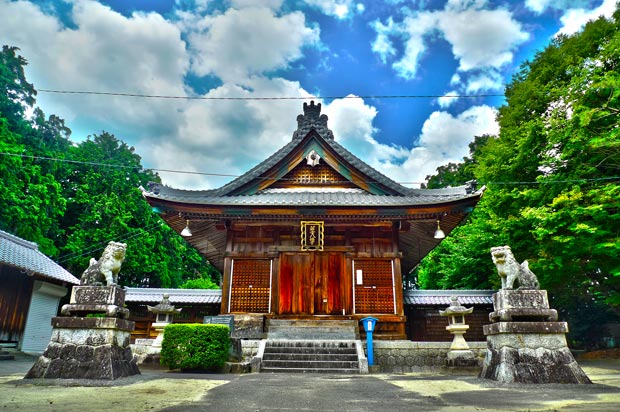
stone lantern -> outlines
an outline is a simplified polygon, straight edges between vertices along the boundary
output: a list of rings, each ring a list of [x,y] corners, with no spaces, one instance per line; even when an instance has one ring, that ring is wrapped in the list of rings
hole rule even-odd
[[[463,336],[470,327],[465,322],[465,315],[473,313],[473,308],[464,308],[458,301],[458,296],[452,296],[450,306],[444,310],[440,310],[439,313],[442,316],[447,316],[449,324],[446,328],[454,337],[447,355],[447,361],[449,366],[474,366],[478,363],[469,347]]]
[[[173,322],[174,315],[180,313],[182,309],[177,309],[170,303],[168,294],[164,294],[161,302],[154,306],[147,306],[148,310],[156,315],[156,321],[152,324],[153,328],[159,333],[152,345],[154,347],[160,347],[163,340],[163,331],[165,327]]]

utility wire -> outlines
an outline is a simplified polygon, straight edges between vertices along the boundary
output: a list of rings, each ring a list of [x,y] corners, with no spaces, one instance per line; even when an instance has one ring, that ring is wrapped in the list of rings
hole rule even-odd
[[[416,99],[439,98],[468,98],[491,97],[505,97],[505,94],[482,94],[472,95],[464,94],[420,95],[368,95],[358,96],[354,95],[318,96],[268,96],[264,97],[248,96],[228,97],[206,96],[186,96],[164,95],[156,95],[135,93],[113,92],[83,91],[62,90],[52,89],[37,89],[38,92],[58,94],[89,95],[111,96],[124,97],[149,98],[187,100],[231,100],[238,101],[261,100],[306,100],[329,99]]]
[[[169,169],[149,168],[145,168],[141,166],[132,166],[83,161],[39,156],[0,152],[0,156],[10,156],[40,160],[45,160],[66,163],[79,164],[123,169],[146,170],[161,172],[200,175],[218,177],[228,177],[237,178],[242,175],[202,172],[198,172]],[[544,181],[516,181],[494,182],[481,182],[481,184],[488,185],[541,185],[563,183],[578,183],[604,181],[620,180],[620,176],[613,176],[609,177],[592,178],[574,179],[567,179]],[[278,181],[297,181],[297,179],[258,177],[258,179]],[[423,184],[427,182],[396,182],[402,185]],[[373,184],[381,182],[373,181],[362,181],[359,183]],[[351,183],[347,180],[345,181],[331,181],[328,183]]]
[[[96,251],[104,249],[107,246],[108,242],[106,242],[87,249],[83,249],[79,251],[61,256],[59,257],[58,261],[59,263],[78,258]],[[141,229],[140,231],[132,234],[129,234],[123,237],[115,239],[120,242],[144,235],[151,229],[161,225],[161,222],[156,222],[151,225]]]

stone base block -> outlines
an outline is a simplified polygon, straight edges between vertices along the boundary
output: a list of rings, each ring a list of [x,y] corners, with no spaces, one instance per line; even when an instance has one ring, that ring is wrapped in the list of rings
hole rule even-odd
[[[548,298],[546,290],[501,290],[493,295],[494,307],[494,312],[490,313],[489,318],[491,322],[504,321],[508,322],[517,321],[557,321],[558,317],[557,311],[549,308]]]
[[[130,315],[128,309],[124,308],[125,298],[125,290],[117,286],[74,286],[71,294],[70,303],[64,305],[61,309],[61,314],[65,316],[83,316],[90,314],[102,313],[109,317],[115,317],[126,318]]]
[[[532,336],[548,334],[562,334],[562,339],[565,343],[564,334],[569,332],[567,322],[499,322],[487,325],[483,325],[483,331],[485,335],[510,334],[532,334]]]
[[[504,383],[556,383],[589,384],[590,380],[577,363],[567,346],[564,333],[499,333],[487,336],[487,351],[480,377]]]
[[[114,380],[118,378],[140,374],[130,346],[130,333],[133,328],[133,322],[114,318],[65,318],[59,317],[52,320],[53,329],[51,339],[44,353],[38,359],[24,378]]]
[[[231,335],[233,338],[246,339],[264,339],[264,315],[235,314],[234,319],[234,330]]]

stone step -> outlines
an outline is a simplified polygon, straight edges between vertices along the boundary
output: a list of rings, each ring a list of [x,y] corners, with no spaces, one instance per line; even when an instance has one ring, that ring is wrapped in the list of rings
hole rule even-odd
[[[348,341],[326,340],[322,341],[292,340],[268,340],[265,347],[268,348],[292,347],[299,348],[330,349],[355,349],[356,346],[355,342]]]
[[[343,374],[359,374],[359,368],[352,369],[324,368],[308,368],[298,369],[282,368],[270,367],[268,368],[261,368],[261,372],[270,373],[320,373]]]
[[[358,367],[358,361],[305,361],[283,360],[263,360],[263,365],[267,368],[273,367],[277,368],[296,369],[353,369]]]
[[[273,353],[269,353],[265,352],[263,356],[263,360],[280,360],[303,361],[352,361],[357,362],[358,358],[357,354],[342,354],[304,353],[283,353],[279,352]]]
[[[274,348],[265,348],[264,354],[277,354],[275,353],[286,355],[326,355],[357,356],[357,350],[353,348],[332,349],[320,348],[310,348],[288,347],[278,347]]]
[[[261,371],[268,372],[292,372],[297,373],[301,372],[328,373],[359,373],[359,362],[357,349],[354,341],[323,340],[319,341],[310,340],[306,341],[296,340],[266,340],[261,366]]]

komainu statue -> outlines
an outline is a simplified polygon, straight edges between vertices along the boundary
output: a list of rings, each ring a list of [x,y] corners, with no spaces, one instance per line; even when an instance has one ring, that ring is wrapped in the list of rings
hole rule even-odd
[[[125,257],[127,244],[110,241],[106,247],[99,260],[91,258],[89,266],[83,273],[81,277],[81,285],[104,286],[116,285],[118,280],[118,274]]]
[[[491,248],[491,253],[493,261],[497,268],[502,284],[501,289],[510,290],[514,289],[516,281],[518,284],[518,290],[529,290],[534,289],[538,290],[540,288],[538,280],[535,274],[529,269],[527,260],[520,264],[517,262],[509,246],[501,246]]]

